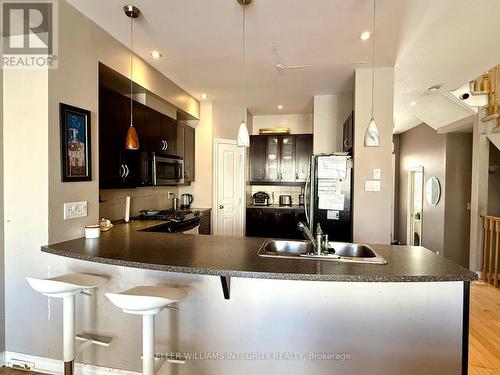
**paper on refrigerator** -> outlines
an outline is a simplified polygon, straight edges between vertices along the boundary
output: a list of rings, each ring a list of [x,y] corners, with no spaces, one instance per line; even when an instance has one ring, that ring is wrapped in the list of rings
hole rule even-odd
[[[317,159],[317,179],[346,179],[347,161],[346,157],[342,156],[319,156]]]

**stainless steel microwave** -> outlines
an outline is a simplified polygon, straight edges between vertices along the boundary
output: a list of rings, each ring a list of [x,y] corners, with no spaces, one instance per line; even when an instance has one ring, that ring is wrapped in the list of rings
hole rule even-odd
[[[165,185],[179,185],[184,183],[184,176],[183,159],[180,157],[169,155],[169,156],[152,153],[151,161],[152,165],[151,172],[152,170],[152,185],[158,186]]]

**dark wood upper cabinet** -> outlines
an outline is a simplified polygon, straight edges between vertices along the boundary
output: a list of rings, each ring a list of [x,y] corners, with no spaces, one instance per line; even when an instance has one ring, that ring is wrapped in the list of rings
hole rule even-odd
[[[267,137],[252,135],[250,138],[249,160],[250,170],[250,181],[257,182],[266,180],[266,173],[267,141],[268,143]]]
[[[135,101],[133,103],[133,123],[138,134],[140,146],[140,150],[125,150],[125,136],[130,123],[130,99],[114,90],[101,86],[99,93],[99,168],[100,188],[125,188],[143,186],[150,183],[149,178],[148,153],[153,152],[180,156],[184,158],[184,174],[186,183],[194,182],[195,170],[195,129],[183,124],[177,124],[176,120],[142,104]]]
[[[184,159],[184,171],[185,183],[189,183],[195,181],[195,130],[187,125],[185,128]]]
[[[184,180],[187,185],[195,180],[195,129],[187,125],[178,122],[176,133],[176,145],[177,155],[183,157],[184,161]]]
[[[304,183],[307,177],[309,160],[313,150],[312,139],[312,134],[300,134],[298,135],[258,135],[250,137],[250,148],[249,152],[250,158],[250,184],[296,184],[300,185]]]
[[[305,182],[307,178],[309,171],[309,166],[310,158],[313,153],[313,134],[301,134],[295,136],[295,174],[296,172],[295,180]]]
[[[352,155],[353,148],[354,116],[354,112],[352,111],[349,115],[345,121],[343,125],[343,150],[344,152],[348,152]]]

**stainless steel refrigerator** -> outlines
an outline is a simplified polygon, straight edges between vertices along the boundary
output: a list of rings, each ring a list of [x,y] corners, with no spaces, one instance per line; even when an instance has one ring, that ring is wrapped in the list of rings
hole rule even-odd
[[[352,179],[353,161],[351,156],[340,154],[320,154],[311,156],[309,176],[306,183],[306,190],[305,209],[309,227],[312,232],[316,233],[317,223],[320,223],[323,233],[328,234],[331,241],[335,241],[352,242]]]

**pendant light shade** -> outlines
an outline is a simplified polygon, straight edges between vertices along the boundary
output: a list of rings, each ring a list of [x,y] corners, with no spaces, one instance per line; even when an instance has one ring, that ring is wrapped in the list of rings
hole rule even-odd
[[[364,146],[367,147],[378,147],[380,146],[379,133],[378,128],[376,124],[374,119],[372,118],[369,123],[366,130],[364,138]]]
[[[247,114],[247,111],[245,103],[245,7],[250,4],[252,0],[236,0],[242,7],[242,80],[241,85],[242,95],[243,109],[244,111],[243,118],[245,118]],[[249,133],[246,124],[245,120],[242,120],[238,131],[237,142],[237,146],[242,147],[250,147],[250,142]]]
[[[373,24],[372,55],[372,70],[371,105],[371,119],[365,131],[364,144],[365,147],[380,147],[380,140],[378,128],[374,119],[374,100],[375,78],[375,37],[376,39],[375,31],[376,9],[376,0],[373,0]]]
[[[245,121],[242,121],[239,128],[237,140],[237,146],[242,147],[249,147],[250,145],[250,140],[248,130]]]
[[[137,132],[133,124],[133,19],[138,17],[140,13],[139,9],[132,5],[127,5],[123,7],[125,13],[130,19],[130,48],[131,52],[130,57],[130,117],[130,125],[127,131],[125,139],[125,148],[128,150],[138,150],[140,146]]]

